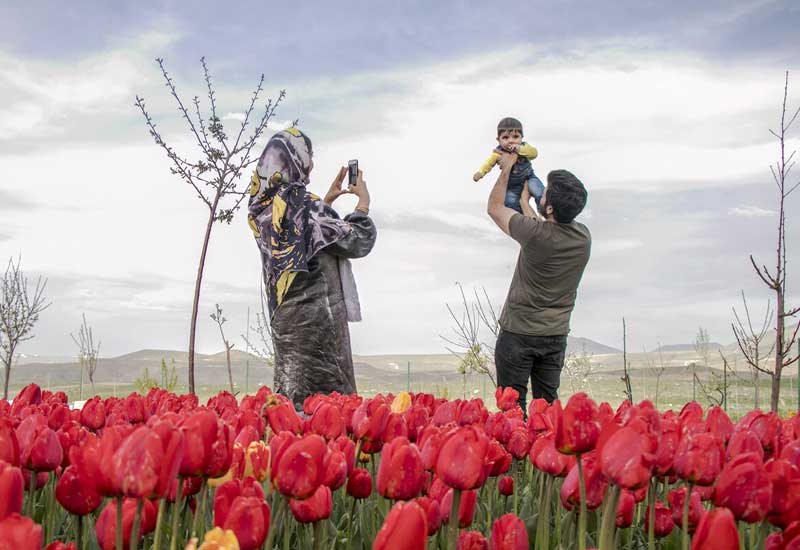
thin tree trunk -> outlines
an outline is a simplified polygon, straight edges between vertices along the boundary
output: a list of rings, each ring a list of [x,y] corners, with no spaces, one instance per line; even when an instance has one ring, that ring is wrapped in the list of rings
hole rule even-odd
[[[754,391],[754,409],[759,409],[760,405],[760,379],[759,372],[756,370],[753,371]]]
[[[194,358],[195,352],[196,330],[200,293],[206,256],[212,228],[215,217],[216,209],[219,199],[219,193],[215,198],[210,210],[199,261],[196,280],[190,328],[189,348],[188,357],[188,375],[189,393],[195,394]]]
[[[229,381],[231,394],[235,393],[234,392],[234,386],[232,378],[232,374],[230,354],[230,348],[225,341],[226,349],[226,356],[227,368],[229,377]]]
[[[8,391],[10,379],[10,373],[15,349],[12,345],[9,349],[7,360],[8,361],[4,361],[4,367],[5,372],[4,375],[4,390],[3,399],[8,401]]]
[[[779,282],[776,289],[777,299],[776,312],[777,310],[775,364],[774,371],[772,375],[772,381],[770,405],[772,412],[778,412],[780,389],[780,384],[783,365],[784,353],[784,334],[785,318],[783,317],[784,307],[784,291],[782,282]],[[779,281],[782,274],[780,271],[777,276]]]

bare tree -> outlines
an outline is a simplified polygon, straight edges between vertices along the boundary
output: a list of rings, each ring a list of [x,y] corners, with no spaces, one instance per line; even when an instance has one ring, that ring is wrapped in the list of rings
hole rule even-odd
[[[223,325],[227,320],[223,315],[223,311],[219,304],[215,304],[215,312],[210,315],[211,319],[217,324],[225,348],[226,356],[226,362],[230,388],[232,395],[235,392],[232,378],[231,357],[230,352],[234,345],[227,340],[224,333]]]
[[[785,76],[785,83],[779,130],[769,132],[779,141],[780,155],[775,165],[770,166],[773,177],[778,190],[778,221],[776,262],[774,271],[770,271],[764,263],[760,267],[751,254],[750,261],[756,273],[765,285],[775,293],[776,307],[775,361],[772,370],[757,367],[772,378],[770,403],[772,412],[778,412],[782,370],[797,361],[800,354],[790,355],[798,334],[799,322],[787,335],[786,324],[787,318],[792,318],[800,312],[800,307],[791,308],[785,303],[786,287],[786,241],[785,204],[787,199],[800,185],[800,181],[791,185],[787,180],[794,163],[795,150],[787,155],[786,148],[786,135],[800,113],[800,106],[791,116],[787,116],[788,70]]]
[[[488,376],[494,386],[498,385],[490,367],[494,364],[492,360],[494,348],[484,342],[481,337],[481,327],[487,328],[495,337],[499,331],[499,326],[494,309],[484,289],[485,303],[479,294],[475,290],[475,302],[470,303],[467,299],[461,284],[456,283],[459,288],[462,300],[461,309],[458,315],[451,306],[446,304],[447,309],[454,323],[452,329],[455,335],[449,338],[442,336],[440,337],[451,346],[445,348],[459,358],[458,372],[462,375],[465,389],[468,374],[474,373]]]
[[[658,403],[660,388],[660,379],[666,370],[666,366],[663,355],[662,347],[660,343],[658,343],[658,364],[651,357],[649,353],[645,352],[645,358],[646,368],[650,375],[654,376],[656,380],[656,384],[654,402],[655,407],[658,408]]]
[[[733,311],[735,322],[731,324],[738,346],[751,373],[751,380],[754,387],[754,408],[758,409],[760,405],[759,371],[770,372],[762,364],[774,352],[776,342],[772,341],[769,350],[764,354],[761,349],[772,319],[773,313],[769,299],[768,301],[763,320],[759,325],[754,325],[750,311],[744,291],[741,291],[744,314],[744,320],[734,307]]]
[[[15,354],[18,347],[22,342],[32,339],[34,335],[32,331],[41,313],[51,304],[46,302],[44,294],[47,281],[40,276],[33,287],[29,287],[29,282],[20,267],[22,258],[18,258],[15,264],[13,258],[9,259],[2,281],[0,301],[0,355],[4,368],[4,382],[3,399],[8,399],[8,392],[11,370]]]
[[[79,398],[83,400],[83,374],[84,370],[88,375],[92,389],[92,394],[95,395],[96,391],[94,381],[94,377],[99,360],[100,341],[95,346],[93,335],[92,327],[88,325],[85,314],[82,314],[82,324],[79,329],[77,336],[71,333],[70,336],[78,348],[78,356],[79,366],[81,370],[81,381]]]
[[[625,390],[626,400],[633,405],[633,399],[631,381],[628,368],[627,353],[627,331],[625,317],[622,318],[623,330],[623,375],[620,379],[625,383]]]
[[[256,312],[255,321],[255,325],[248,327],[255,331],[258,341],[254,342],[246,335],[241,335],[246,345],[248,352],[252,352],[259,358],[266,363],[267,367],[274,367],[274,348],[272,340],[272,336],[263,289],[263,282],[262,280],[261,305],[261,312]]]
[[[194,363],[197,317],[202,279],[212,228],[215,222],[230,223],[248,192],[238,188],[241,174],[259,158],[253,155],[254,146],[264,132],[276,109],[285,96],[285,92],[281,91],[276,101],[269,99],[265,104],[263,113],[253,126],[251,135],[245,138],[245,131],[249,124],[266,77],[262,74],[239,126],[234,139],[229,138],[218,115],[215,94],[205,58],[201,59],[207,91],[210,111],[207,120],[202,114],[198,96],[193,97],[194,113],[190,112],[179,95],[172,79],[166,71],[163,59],[159,58],[157,62],[170,93],[177,104],[178,110],[188,126],[189,132],[199,149],[200,159],[193,161],[177,153],[163,138],[146,108],[144,99],[137,95],[135,104],[142,112],[148,129],[156,144],[162,148],[172,163],[170,170],[173,175],[177,175],[190,186],[207,208],[208,214],[198,264],[190,325],[188,371],[189,392],[195,394]]]

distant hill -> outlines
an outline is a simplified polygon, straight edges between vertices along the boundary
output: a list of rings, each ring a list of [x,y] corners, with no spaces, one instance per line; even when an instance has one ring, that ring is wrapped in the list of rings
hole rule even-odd
[[[691,352],[695,351],[695,346],[691,343],[686,343],[684,344],[679,344],[663,345],[654,349],[653,352]],[[720,349],[727,349],[717,342],[709,342],[708,346],[710,351],[714,352]]]
[[[578,337],[568,336],[567,347],[567,353],[572,353],[579,354],[585,351],[587,354],[597,355],[618,354],[623,352],[620,350],[583,337]]]

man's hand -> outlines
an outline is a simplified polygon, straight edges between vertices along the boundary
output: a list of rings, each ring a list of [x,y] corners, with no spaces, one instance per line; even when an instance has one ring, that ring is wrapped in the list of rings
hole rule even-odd
[[[339,172],[333,181],[323,200],[327,205],[331,205],[333,201],[343,194],[351,193],[351,189],[343,189],[342,186],[344,179],[348,172],[347,167],[341,167]]]
[[[512,153],[502,152],[499,159],[498,164],[503,171],[509,171],[517,161],[518,157],[517,153]]]
[[[524,215],[528,217],[536,217],[536,213],[534,209],[530,206],[530,201],[531,195],[528,186],[528,182],[526,181],[523,186],[520,203],[521,208]]]

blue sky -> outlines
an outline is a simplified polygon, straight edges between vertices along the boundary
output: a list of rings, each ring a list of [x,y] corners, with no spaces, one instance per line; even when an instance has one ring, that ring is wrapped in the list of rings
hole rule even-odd
[[[288,91],[272,128],[297,118],[314,141],[316,157],[311,189],[321,193],[341,163],[358,156],[370,185],[380,236],[375,252],[354,266],[364,305],[364,322],[352,326],[354,352],[442,352],[450,324],[444,303],[458,301],[457,281],[468,289],[484,287],[498,306],[503,301],[516,257],[516,248],[484,215],[491,176],[475,185],[469,177],[492,147],[495,122],[510,114],[524,121],[527,139],[542,152],[533,166],[541,177],[554,168],[569,168],[585,181],[591,196],[583,220],[592,230],[595,245],[573,318],[573,334],[619,346],[620,318],[626,316],[634,349],[692,340],[699,324],[708,328],[714,340],[730,342],[731,308],[744,288],[754,303],[763,305],[767,298],[747,263],[750,252],[772,263],[775,194],[769,170],[778,150],[768,131],[777,124],[785,70],[790,70],[790,105],[800,105],[799,53],[800,4],[792,1],[732,2],[524,2],[509,9],[497,4],[469,2],[210,3],[76,2],[64,7],[42,2],[12,3],[0,25],[0,259],[22,254],[24,268],[47,277],[52,302],[26,352],[52,355],[73,353],[71,337],[85,311],[109,356],[143,348],[186,349],[192,289],[204,214],[199,201],[172,175],[133,106],[134,95],[143,95],[166,136],[184,152],[192,150],[153,60],[163,57],[182,94],[204,96],[199,57],[207,56],[226,124],[235,124],[260,73],[266,74],[267,96]],[[199,348],[207,353],[222,349],[208,315],[217,301],[225,307],[233,333],[244,332],[247,307],[258,307],[259,257],[241,215],[231,226],[215,228],[201,304]],[[790,243],[800,229],[799,199],[790,199]],[[354,205],[348,196],[336,204],[343,213]],[[800,296],[789,274],[791,297]],[[798,147],[797,130],[788,145]]]

